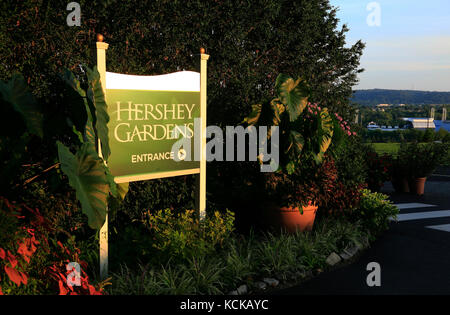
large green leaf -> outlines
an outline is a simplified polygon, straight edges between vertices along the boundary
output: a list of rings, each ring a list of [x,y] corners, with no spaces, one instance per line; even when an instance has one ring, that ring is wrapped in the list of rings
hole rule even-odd
[[[111,195],[116,198],[122,200],[124,200],[125,197],[128,192],[129,187],[129,183],[128,182],[124,183],[118,183],[120,184],[115,183],[114,178],[114,177],[110,172],[109,168],[105,165],[104,168],[105,168],[106,178],[107,178],[110,189]]]
[[[292,146],[297,154],[300,154],[302,151],[304,144],[304,139],[303,135],[298,132],[294,130],[291,130],[290,134],[290,138],[292,145]]]
[[[66,84],[68,88],[64,91],[65,97],[65,102],[67,107],[70,120],[72,121],[77,131],[83,134],[85,133],[85,128],[88,117],[90,113],[87,103],[86,96],[86,92],[82,89],[79,81],[71,71],[67,69],[64,69],[60,76]]]
[[[276,98],[270,102],[272,109],[273,113],[272,122],[274,126],[278,126],[280,124],[281,120],[281,115],[284,113],[285,109],[285,108],[282,103],[281,105],[280,99]]]
[[[107,112],[107,105],[103,91],[100,79],[100,75],[96,67],[92,70],[87,68],[87,73],[89,84],[87,93],[88,101],[90,101],[95,109],[95,127],[96,133],[101,142],[101,152],[104,159],[107,160],[110,154],[109,140],[108,133],[108,128],[109,116]]]
[[[242,121],[245,122],[249,125],[256,125],[258,122],[260,118],[263,104],[254,104],[256,105],[252,105],[252,110],[250,114]]]
[[[96,147],[97,145],[97,140],[95,130],[93,126],[94,122],[93,114],[94,116],[96,111],[92,112],[88,102],[85,90],[82,89],[79,80],[74,76],[72,72],[65,68],[61,76],[68,86],[69,86],[81,96],[82,103],[77,102],[81,99],[69,100],[69,107],[83,114],[80,119],[76,119],[75,126],[76,124],[78,130],[83,134],[83,142],[89,142]],[[77,120],[81,125],[79,129],[77,125]],[[77,136],[79,134],[75,133]]]
[[[61,77],[67,85],[68,85],[74,90],[78,92],[81,97],[86,97],[86,93],[81,87],[81,85],[79,81],[72,72],[68,69],[64,69],[61,74]]]
[[[276,92],[279,96],[280,101],[285,105],[290,118],[291,122],[295,121],[305,108],[308,102],[308,98],[309,94],[308,89],[305,82],[300,78],[296,80],[285,74],[280,74],[276,80],[275,88]]]
[[[97,143],[96,138],[95,131],[93,127],[93,124],[92,119],[89,114],[88,117],[89,117],[88,119],[85,127],[84,140],[85,142],[89,142],[90,143],[96,147]]]
[[[117,184],[117,189],[118,195],[122,201],[125,197],[128,192],[129,188],[129,183],[127,182],[125,183],[121,183]]]
[[[249,116],[246,117],[243,122],[245,122],[249,125],[253,126],[255,125],[264,126],[268,126],[267,133],[267,138],[270,139],[271,137],[271,126],[278,126],[281,121],[281,115],[284,111],[284,107],[279,101],[279,99],[275,99],[270,102],[266,102],[262,104],[258,104],[252,105],[252,111]]]
[[[327,150],[330,146],[332,141],[333,133],[333,122],[331,116],[326,108],[320,112],[320,129],[318,133],[319,135],[319,151],[316,157],[316,162],[320,163],[323,159]]]
[[[61,170],[68,176],[70,186],[75,189],[77,198],[81,203],[83,213],[87,214],[89,226],[94,229],[100,229],[105,221],[107,209],[107,199],[109,192],[108,180],[105,171],[103,160],[98,157],[94,146],[90,143],[84,143],[75,155],[70,152],[68,148],[58,141],[57,143],[59,160],[61,164]]]
[[[30,91],[25,81],[24,77],[20,74],[14,74],[9,82],[5,83],[0,80],[0,94],[4,100],[12,105],[15,111],[21,114],[29,132],[43,138],[43,115],[36,100]]]

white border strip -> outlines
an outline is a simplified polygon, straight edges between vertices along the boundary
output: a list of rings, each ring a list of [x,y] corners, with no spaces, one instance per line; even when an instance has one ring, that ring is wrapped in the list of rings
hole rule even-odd
[[[444,210],[442,211],[438,211],[420,212],[404,214],[401,214],[397,215],[397,221],[404,221],[415,220],[428,219],[435,218],[450,217],[450,210]]]
[[[395,204],[399,210],[406,209],[419,208],[432,207],[436,207],[435,205],[419,203],[401,203],[399,204]]]
[[[448,232],[450,232],[450,224],[446,224],[442,225],[428,226],[425,227],[427,228],[437,230]]]
[[[181,71],[168,74],[150,76],[121,74],[119,73],[106,72],[106,89],[142,90],[171,91],[185,91],[200,92],[200,73],[189,71]]]
[[[136,175],[132,175],[116,176],[113,180],[117,183],[122,183],[147,180],[171,177],[186,175],[199,174],[200,172],[200,168],[195,168],[193,169],[180,170],[176,171],[160,172],[144,174]]]

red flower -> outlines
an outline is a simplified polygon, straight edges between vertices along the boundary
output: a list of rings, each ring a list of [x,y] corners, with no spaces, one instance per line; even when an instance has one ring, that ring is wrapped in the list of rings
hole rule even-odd
[[[97,291],[94,286],[90,285],[89,286],[89,291],[90,295],[102,295],[101,291]]]
[[[16,285],[20,286],[21,283],[27,284],[27,276],[22,272],[18,271],[15,269],[8,266],[5,266],[5,271],[11,281],[13,281]]]
[[[7,257],[13,269],[14,268],[15,268],[17,264],[17,260],[15,256],[8,250],[7,255]]]
[[[59,295],[67,295],[68,291],[64,286],[62,279],[61,281],[60,279],[58,283],[59,285],[59,291],[60,289]]]
[[[35,239],[34,235],[32,238],[24,239],[22,243],[19,243],[19,247],[17,253],[21,254],[24,259],[29,263],[31,257],[36,250],[37,248],[35,244],[39,244],[39,242]]]

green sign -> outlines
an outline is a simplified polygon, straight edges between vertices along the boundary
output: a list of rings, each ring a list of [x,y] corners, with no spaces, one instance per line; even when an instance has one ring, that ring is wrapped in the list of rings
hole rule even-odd
[[[108,161],[108,165],[117,182],[121,182],[161,177],[166,177],[158,175],[170,172],[178,172],[186,170],[196,174],[200,166],[200,161],[174,161],[174,154],[179,154],[178,159],[183,159],[183,152],[172,152],[172,147],[174,143],[183,137],[191,138],[191,147],[194,147],[194,118],[200,118],[200,91],[172,91],[113,89],[106,89],[106,98],[110,120],[108,125],[111,154]]]

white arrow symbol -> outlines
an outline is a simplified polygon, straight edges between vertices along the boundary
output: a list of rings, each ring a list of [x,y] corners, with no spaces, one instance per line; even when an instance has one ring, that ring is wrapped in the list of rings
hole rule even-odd
[[[180,149],[178,152],[178,159],[180,160],[184,160],[186,156],[186,151],[184,149]]]

